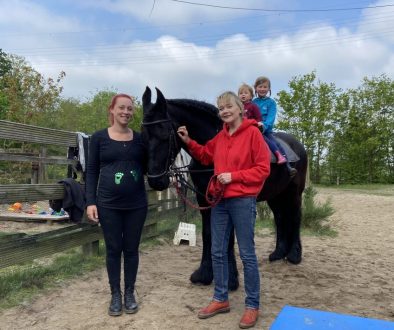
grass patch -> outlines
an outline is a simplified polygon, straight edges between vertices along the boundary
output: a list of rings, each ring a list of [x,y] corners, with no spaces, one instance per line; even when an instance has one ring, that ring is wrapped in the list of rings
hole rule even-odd
[[[256,234],[261,235],[261,234],[266,232],[267,228],[271,234],[275,232],[274,220],[273,215],[271,210],[266,202],[258,202],[257,205],[257,214],[255,226],[255,230]]]
[[[67,279],[80,275],[98,268],[104,266],[104,258],[102,255],[96,256],[84,256],[80,248],[75,248],[56,256],[44,264],[35,262],[20,266],[12,266],[0,270],[0,309],[9,308],[17,305],[24,301],[29,301],[37,294],[47,289],[63,283]]]

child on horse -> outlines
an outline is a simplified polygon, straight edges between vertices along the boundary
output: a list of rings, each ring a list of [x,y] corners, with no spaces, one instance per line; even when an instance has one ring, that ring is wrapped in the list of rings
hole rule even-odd
[[[271,151],[273,152],[277,159],[277,164],[286,164],[289,171],[290,177],[296,176],[297,170],[289,165],[285,152],[279,143],[277,143],[272,133],[273,128],[274,124],[276,118],[277,108],[275,100],[270,97],[271,93],[271,83],[268,77],[261,76],[256,79],[254,86],[256,96],[252,101],[259,107],[262,118],[262,129],[264,137]]]
[[[239,88],[238,91],[238,95],[243,104],[244,108],[244,116],[249,119],[254,119],[258,122],[260,127],[262,124],[262,118],[259,107],[254,103],[252,102],[253,96],[253,88],[247,84],[243,83]]]

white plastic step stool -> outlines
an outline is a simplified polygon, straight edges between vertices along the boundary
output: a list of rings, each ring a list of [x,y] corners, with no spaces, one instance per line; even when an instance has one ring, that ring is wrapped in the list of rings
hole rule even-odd
[[[175,235],[173,241],[175,245],[179,245],[182,240],[188,241],[190,246],[196,246],[196,225],[182,222],[180,222],[178,228],[178,229],[175,233]]]

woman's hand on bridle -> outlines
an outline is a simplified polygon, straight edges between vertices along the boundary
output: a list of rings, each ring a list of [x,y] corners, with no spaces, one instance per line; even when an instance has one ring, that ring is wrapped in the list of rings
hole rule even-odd
[[[177,128],[177,133],[181,140],[186,144],[188,144],[190,142],[190,138],[188,134],[188,132],[186,126],[181,126]]]

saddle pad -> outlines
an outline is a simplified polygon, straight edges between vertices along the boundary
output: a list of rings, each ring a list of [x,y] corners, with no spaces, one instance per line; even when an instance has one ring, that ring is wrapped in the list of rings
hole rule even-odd
[[[285,152],[288,160],[290,162],[297,162],[299,159],[299,157],[287,143],[283,140],[276,136],[274,136],[275,139],[277,143],[281,145]],[[271,163],[276,163],[277,160],[276,159],[275,155],[271,152]]]

